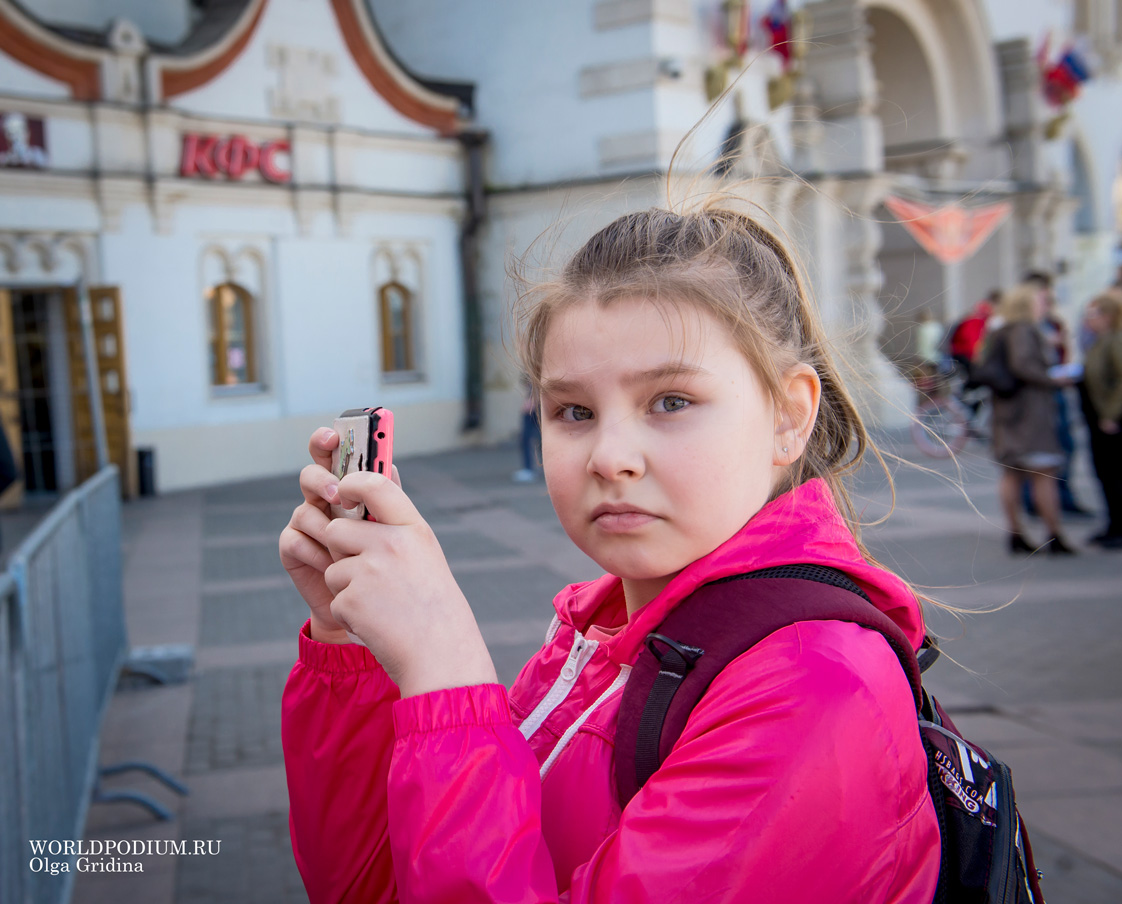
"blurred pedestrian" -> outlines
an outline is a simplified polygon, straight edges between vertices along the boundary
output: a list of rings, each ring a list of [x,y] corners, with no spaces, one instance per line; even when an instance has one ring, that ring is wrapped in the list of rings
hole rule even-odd
[[[1070,472],[1076,446],[1071,427],[1071,408],[1066,387],[1055,389],[1056,413],[1055,431],[1064,455],[1064,464],[1060,467],[1057,477],[1061,511],[1066,514],[1079,517],[1091,517],[1094,513],[1079,504],[1074,495],[1070,481]],[[1054,365],[1062,365],[1068,363],[1069,329],[1056,308],[1056,298],[1051,275],[1042,271],[1030,271],[1025,278],[1026,284],[1035,285],[1044,298],[1045,313],[1040,322],[1040,330],[1045,338],[1049,362]],[[1025,509],[1029,514],[1036,514],[1035,507],[1026,486],[1022,497]]]
[[[532,392],[528,384],[524,388],[520,437],[520,447],[523,466],[512,475],[512,481],[526,483],[537,481],[540,462],[541,434],[538,409]]]
[[[919,362],[919,366],[931,375],[939,372],[941,360],[944,356],[942,348],[945,331],[944,325],[934,317],[930,309],[924,307],[919,313],[915,336],[915,352]]]
[[[1085,312],[1084,323],[1096,339],[1085,355],[1083,379],[1079,385],[1084,414],[1088,427],[1093,465],[1106,502],[1108,521],[1105,530],[1090,539],[1105,548],[1122,550],[1122,289],[1111,289],[1091,301]]]
[[[953,327],[950,338],[950,354],[965,375],[968,388],[972,385],[972,365],[987,329],[987,323],[1002,295],[1001,290],[993,288],[986,298],[978,301],[970,313]]]
[[[1056,412],[1055,390],[1060,384],[1049,375],[1050,360],[1045,338],[1039,325],[1046,313],[1046,299],[1034,284],[1023,283],[1004,295],[996,313],[1002,324],[987,337],[987,343],[1004,343],[1007,367],[1019,381],[1017,389],[1008,397],[993,395],[993,454],[1002,469],[999,481],[999,493],[1009,532],[1009,548],[1012,553],[1031,552],[1037,548],[1026,540],[1021,528],[1021,490],[1025,480],[1029,483],[1035,508],[1049,531],[1047,546],[1052,554],[1061,555],[1075,552],[1061,538],[1057,475],[1064,462],[1064,455],[1055,430]]]

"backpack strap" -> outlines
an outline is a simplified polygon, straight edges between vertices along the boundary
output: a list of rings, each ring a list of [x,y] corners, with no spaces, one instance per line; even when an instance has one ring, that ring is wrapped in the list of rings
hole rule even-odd
[[[915,652],[899,627],[871,604],[865,592],[838,570],[816,565],[791,565],[738,575],[703,585],[674,608],[655,633],[647,636],[647,650],[641,652],[624,689],[615,741],[615,766],[617,793],[622,807],[627,804],[667,757],[683,731],[689,716],[708,688],[711,682],[731,661],[774,632],[801,621],[831,620],[852,622],[881,633],[897,655],[912,688],[918,712],[923,700],[919,666]]]

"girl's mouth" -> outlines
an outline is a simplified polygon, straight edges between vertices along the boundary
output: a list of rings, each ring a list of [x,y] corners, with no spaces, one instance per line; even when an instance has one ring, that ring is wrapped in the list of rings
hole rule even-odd
[[[634,530],[654,521],[657,516],[643,510],[623,505],[602,505],[593,510],[592,520],[598,528],[609,533],[622,533]]]

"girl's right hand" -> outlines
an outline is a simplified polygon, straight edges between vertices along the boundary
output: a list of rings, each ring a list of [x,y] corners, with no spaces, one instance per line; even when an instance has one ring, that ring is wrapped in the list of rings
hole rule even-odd
[[[323,642],[344,643],[349,642],[346,632],[331,616],[330,607],[333,597],[324,580],[324,572],[334,561],[323,542],[323,532],[331,519],[330,504],[338,499],[338,480],[330,471],[332,452],[338,446],[339,436],[330,428],[321,428],[313,433],[309,442],[309,452],[313,462],[302,470],[299,481],[304,500],[294,511],[288,524],[280,535],[279,548],[281,561],[297,590],[308,605],[311,613],[311,632],[313,639]]]

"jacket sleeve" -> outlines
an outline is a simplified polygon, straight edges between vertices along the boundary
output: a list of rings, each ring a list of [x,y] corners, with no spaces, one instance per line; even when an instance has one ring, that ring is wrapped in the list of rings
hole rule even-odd
[[[397,738],[389,782],[391,840],[403,900],[413,902],[651,902],[743,901],[806,904],[823,901],[930,901],[938,872],[939,829],[926,787],[926,765],[907,684],[894,655],[878,634],[856,640],[875,653],[859,670],[840,653],[803,649],[805,624],[779,631],[728,667],[712,685],[665,764],[624,810],[619,825],[575,872],[561,897],[541,828],[541,798],[537,764],[527,744],[510,723],[504,690],[496,686],[456,689],[401,701],[395,708]],[[571,788],[575,807],[588,788]],[[546,781],[562,773],[559,763]]]
[[[307,622],[299,635],[300,654],[286,684],[282,702],[282,740],[290,803],[290,832],[294,856],[312,904],[323,902],[393,902],[398,901],[387,831],[386,785],[393,740],[392,705],[399,697],[398,690],[366,648],[351,644],[321,644],[311,639]]]

